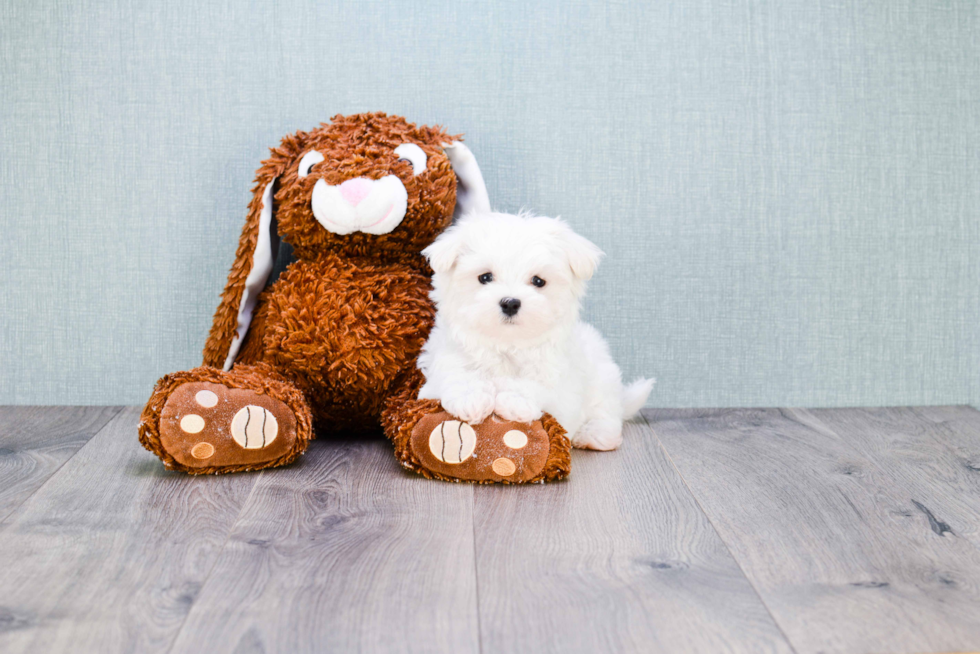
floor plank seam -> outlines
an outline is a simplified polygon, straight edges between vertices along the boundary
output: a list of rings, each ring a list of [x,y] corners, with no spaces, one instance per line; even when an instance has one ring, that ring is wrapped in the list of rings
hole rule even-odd
[[[668,462],[675,471],[686,489],[708,523],[751,588],[759,601],[782,636],[785,642],[792,652],[798,654],[798,650],[763,598],[755,584],[733,552],[731,547],[716,526],[674,461],[669,452],[643,412],[639,416],[644,422],[657,442]]]
[[[167,654],[171,654],[178,641],[180,636],[197,604],[197,599],[202,596],[217,567],[230,540],[241,520],[242,514],[248,506],[253,494],[261,479],[267,471],[261,470],[257,474],[249,491],[243,502],[235,519],[229,528],[224,541],[218,550],[211,566],[204,578],[194,599],[184,617],[179,628],[175,632],[171,643],[167,650]]]
[[[64,461],[36,488],[19,503],[0,519],[0,531],[6,528],[8,520],[13,516],[58,474],[68,462],[72,460],[100,434],[114,422],[127,406],[115,406],[115,410],[112,414],[98,430],[94,432],[87,442],[83,445]]]
[[[473,545],[473,567],[476,598],[476,612],[478,632],[478,652],[482,654],[483,650],[482,615],[481,612],[480,589],[480,581],[477,550],[477,534],[476,515],[477,494],[479,491],[479,486],[472,489],[471,529]]]

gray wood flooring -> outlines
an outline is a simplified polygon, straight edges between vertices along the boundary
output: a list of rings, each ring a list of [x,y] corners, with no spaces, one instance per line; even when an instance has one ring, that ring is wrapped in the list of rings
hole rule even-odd
[[[425,480],[399,469],[385,440],[320,440],[295,466],[256,473],[202,478],[169,472],[135,440],[139,409],[112,407],[0,407],[0,652],[747,652],[847,653],[980,651],[980,412],[970,408],[649,410],[627,427],[624,446],[614,453],[574,452],[572,477],[562,483],[521,487],[457,485]]]

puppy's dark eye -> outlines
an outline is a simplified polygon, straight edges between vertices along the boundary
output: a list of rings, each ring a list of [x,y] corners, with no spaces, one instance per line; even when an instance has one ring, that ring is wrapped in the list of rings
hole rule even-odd
[[[531,282],[533,286],[540,288],[546,286],[546,281],[538,276],[533,276]]]
[[[492,281],[493,277],[492,273],[487,272],[479,275],[478,280],[481,284],[486,284]]]
[[[413,165],[411,161],[409,159],[405,158],[399,158],[397,162],[400,163],[405,163],[409,165]]]

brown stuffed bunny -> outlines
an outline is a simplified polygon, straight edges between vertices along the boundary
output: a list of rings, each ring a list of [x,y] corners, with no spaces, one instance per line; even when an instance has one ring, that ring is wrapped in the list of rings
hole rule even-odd
[[[253,197],[232,268],[205,347],[203,367],[167,375],[158,382],[142,414],[139,430],[141,444],[160,457],[168,468],[195,474],[252,470],[287,464],[305,451],[316,430],[322,434],[373,431],[381,424],[403,465],[426,476],[450,480],[522,482],[558,479],[569,472],[569,445],[562,428],[548,415],[531,425],[489,419],[479,426],[462,423],[443,411],[437,401],[416,399],[423,378],[415,363],[433,322],[434,309],[429,297],[431,272],[421,252],[460,213],[475,208],[490,209],[477,161],[463,144],[437,127],[417,127],[400,117],[374,113],[336,117],[316,129],[285,137],[258,171]],[[296,260],[267,288],[280,238],[292,245]]]

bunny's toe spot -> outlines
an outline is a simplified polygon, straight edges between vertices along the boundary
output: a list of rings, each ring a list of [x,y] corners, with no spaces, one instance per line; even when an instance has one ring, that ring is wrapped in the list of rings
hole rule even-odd
[[[510,458],[502,457],[495,460],[492,464],[492,470],[497,474],[503,477],[508,477],[512,475],[516,472],[516,465]]]
[[[205,421],[201,416],[194,414],[188,414],[181,419],[180,424],[180,428],[185,432],[189,434],[196,434],[201,432],[205,426]]]
[[[524,432],[517,430],[510,430],[503,437],[504,444],[508,447],[515,450],[524,448],[528,442],[528,437]]]
[[[201,407],[208,408],[212,408],[218,404],[218,396],[213,392],[209,390],[201,390],[195,394],[195,400]]]
[[[213,456],[215,449],[213,445],[207,442],[200,442],[191,449],[191,454],[195,459],[204,460]]]

